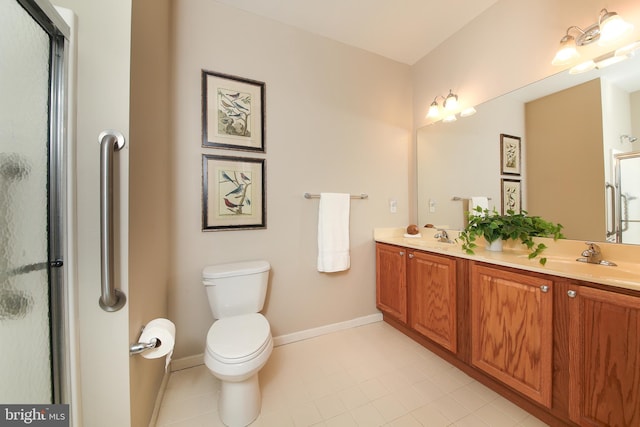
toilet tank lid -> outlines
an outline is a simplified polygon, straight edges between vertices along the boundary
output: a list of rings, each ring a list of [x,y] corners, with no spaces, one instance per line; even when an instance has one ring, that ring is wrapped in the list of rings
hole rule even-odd
[[[270,266],[269,262],[262,260],[256,260],[252,261],[247,261],[214,265],[207,266],[203,269],[202,274],[203,279],[211,279],[244,275],[261,273],[269,270]]]

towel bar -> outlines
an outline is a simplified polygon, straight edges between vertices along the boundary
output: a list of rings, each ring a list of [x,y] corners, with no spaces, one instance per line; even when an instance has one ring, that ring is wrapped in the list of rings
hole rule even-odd
[[[468,197],[463,197],[453,196],[451,200],[454,201],[470,200],[472,198]],[[492,200],[492,198],[491,197],[487,197],[487,200]]]
[[[313,194],[306,192],[303,195],[305,199],[320,198],[320,194]],[[368,194],[362,193],[359,195],[350,195],[351,200],[352,199],[366,199],[368,198]]]

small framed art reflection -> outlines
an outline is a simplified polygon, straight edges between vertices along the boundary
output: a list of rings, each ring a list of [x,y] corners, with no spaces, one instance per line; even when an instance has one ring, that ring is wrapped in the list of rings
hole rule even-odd
[[[500,134],[501,167],[501,174],[506,175],[521,175],[521,138],[514,136],[504,134]]]
[[[508,211],[512,211],[515,213],[520,213],[522,209],[522,204],[521,200],[522,194],[521,181],[513,179],[501,179],[501,190],[502,210],[502,214],[507,214]]]

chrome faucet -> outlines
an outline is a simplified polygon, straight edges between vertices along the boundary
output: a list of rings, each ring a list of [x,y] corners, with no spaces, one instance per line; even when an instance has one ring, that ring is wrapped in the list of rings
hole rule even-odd
[[[603,259],[600,247],[596,244],[592,242],[585,242],[586,245],[588,245],[588,248],[582,252],[582,258],[578,258],[577,261],[582,262],[595,264],[612,266],[616,266],[616,264],[612,262]]]
[[[452,242],[449,238],[448,233],[443,229],[437,229],[437,233],[434,236],[434,238],[438,239],[439,242],[448,243],[452,243]]]

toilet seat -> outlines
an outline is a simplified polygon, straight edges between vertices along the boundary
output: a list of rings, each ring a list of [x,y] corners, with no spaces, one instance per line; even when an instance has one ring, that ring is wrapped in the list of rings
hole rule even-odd
[[[258,312],[242,315],[229,317],[217,320],[211,327],[208,332],[206,341],[207,351],[215,360],[225,364],[236,364],[245,362],[254,358],[268,347],[272,339],[270,331],[270,326],[266,318]]]

